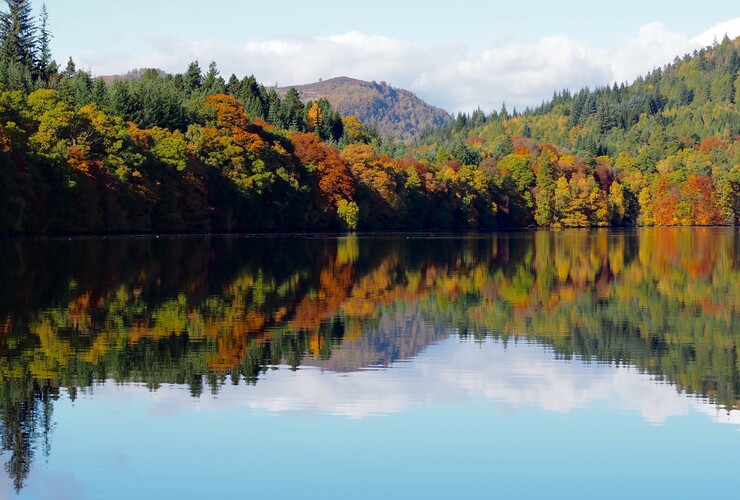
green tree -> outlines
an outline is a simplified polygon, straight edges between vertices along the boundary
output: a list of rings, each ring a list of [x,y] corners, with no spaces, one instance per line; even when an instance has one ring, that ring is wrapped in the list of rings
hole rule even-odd
[[[216,62],[212,61],[209,65],[209,69],[203,80],[202,88],[205,95],[211,95],[225,93],[226,91],[226,84],[222,77],[220,77]]]
[[[76,65],[74,62],[72,57],[70,56],[63,72],[63,76],[70,78],[74,76],[77,70],[76,69]]]
[[[493,158],[501,158],[514,152],[513,142],[511,136],[507,134],[499,140],[496,144],[493,151]]]
[[[258,83],[253,75],[242,78],[240,86],[240,92],[235,95],[244,105],[246,113],[254,117],[259,117],[267,120],[269,112],[269,103],[268,95],[264,87]]]
[[[283,127],[281,112],[281,101],[279,96],[277,93],[275,88],[271,88],[268,95],[268,109],[266,118],[269,123],[279,127]]]
[[[202,71],[197,60],[190,63],[183,77],[186,91],[189,94],[200,88],[203,82]]]
[[[535,193],[535,219],[538,225],[545,227],[550,226],[553,221],[553,200],[555,189],[555,183],[553,170],[550,162],[551,156],[547,150],[544,150],[537,160],[537,169]]]
[[[110,106],[110,102],[109,93],[110,89],[103,79],[99,78],[94,80],[92,87],[92,102],[95,102],[99,107],[103,109],[108,110]]]
[[[226,88],[228,94],[237,98],[240,99],[242,94],[241,89],[241,82],[237,76],[233,73],[232,73],[227,83]]]
[[[70,78],[64,80],[60,89],[66,97],[77,106],[83,106],[92,102],[93,102],[93,81],[89,73],[82,71],[78,71]]]
[[[32,68],[36,62],[36,33],[37,29],[32,14],[31,0],[5,0],[8,7],[8,12],[0,12],[0,50],[5,60],[18,62],[27,68]]]
[[[305,131],[306,127],[304,119],[304,105],[300,99],[299,93],[295,88],[291,87],[286,94],[281,103],[281,120],[284,127],[289,130],[294,131]]]
[[[42,6],[40,16],[40,26],[39,28],[37,62],[36,69],[38,74],[42,80],[48,80],[52,75],[58,71],[58,67],[52,56],[50,46],[51,38],[53,37],[48,28],[48,14],[45,2]]]

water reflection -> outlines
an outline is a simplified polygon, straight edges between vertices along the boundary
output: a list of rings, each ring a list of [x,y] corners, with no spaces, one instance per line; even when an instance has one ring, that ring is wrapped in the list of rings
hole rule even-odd
[[[382,370],[362,370],[348,374],[330,376],[315,367],[305,367],[299,371],[279,370],[268,374],[248,393],[232,386],[224,386],[218,397],[199,399],[198,409],[216,411],[235,406],[243,406],[276,414],[330,414],[356,419],[389,415],[422,406],[465,404],[482,398],[493,401],[508,414],[544,411],[566,413],[601,403],[617,411],[638,412],[647,423],[662,424],[672,417],[686,415],[692,407],[734,422],[740,412],[718,410],[715,405],[680,394],[669,384],[656,382],[653,378],[630,367],[613,367],[598,363],[586,364],[553,359],[552,351],[540,345],[523,342],[505,344],[499,341],[486,341],[473,349],[456,339],[449,339],[442,344],[431,346],[412,362],[396,365],[390,375]],[[156,399],[151,410],[152,415],[162,416],[190,411],[193,401],[169,392]],[[95,392],[114,390],[111,386],[95,388]]]
[[[0,411],[7,472],[21,489],[36,453],[48,453],[54,399],[105,381],[142,384],[151,390],[170,384],[186,386],[192,398],[210,392],[219,398],[200,398],[200,404],[229,404],[228,394],[238,394],[252,406],[273,411],[322,411],[357,418],[400,411],[419,400],[486,397],[514,406],[533,404],[548,410],[570,411],[608,393],[626,402],[620,406],[637,410],[651,423],[685,413],[689,400],[675,396],[677,391],[696,394],[734,418],[740,400],[737,341],[740,330],[740,234],[735,229],[681,228],[620,232],[576,230],[463,237],[225,238],[160,238],[6,241],[0,248],[4,268],[0,286]],[[575,358],[592,363],[585,377],[580,364],[545,362]],[[392,365],[400,375],[390,384],[379,371]],[[468,342],[483,342],[473,359],[471,349],[457,349]],[[322,369],[350,376],[322,378]],[[300,376],[300,384],[279,383],[290,376]],[[244,384],[257,385],[246,392],[229,387]],[[285,369],[272,372],[279,365],[301,370],[297,375]]]

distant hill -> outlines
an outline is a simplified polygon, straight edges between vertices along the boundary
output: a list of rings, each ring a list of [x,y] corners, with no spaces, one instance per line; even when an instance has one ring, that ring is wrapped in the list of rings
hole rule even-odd
[[[337,111],[345,116],[353,115],[365,124],[369,125],[374,124],[382,135],[403,139],[414,139],[425,128],[444,124],[452,119],[451,115],[442,109],[428,104],[409,91],[395,88],[384,82],[376,83],[345,77],[339,77],[304,85],[294,86],[304,102],[325,97]],[[276,90],[283,97],[290,87],[281,87]]]
[[[458,115],[455,120],[425,132],[420,140],[422,144],[435,146],[430,150],[436,151],[440,145],[449,151],[456,151],[459,163],[467,163],[465,145],[477,150],[483,158],[492,157],[496,160],[522,145],[538,154],[540,149],[532,144],[549,144],[564,152],[572,153],[593,164],[599,156],[617,157],[621,153],[627,153],[634,157],[642,173],[653,173],[658,162],[675,154],[678,149],[700,149],[702,141],[710,137],[730,147],[740,136],[740,77],[740,37],[732,40],[725,36],[721,43],[674,58],[673,62],[635,79],[632,83],[612,84],[594,89],[584,88],[574,92],[567,90],[556,92],[550,101],[534,109],[510,115],[505,111],[485,115],[482,111]],[[702,167],[692,165],[696,175],[711,173],[711,163]]]
[[[141,80],[146,72],[150,70],[149,68],[136,68],[122,75],[102,75],[97,78],[102,80],[109,85],[114,83],[117,81],[122,81],[126,82],[130,81]],[[157,72],[160,76],[165,74],[162,70],[158,69],[152,69]]]

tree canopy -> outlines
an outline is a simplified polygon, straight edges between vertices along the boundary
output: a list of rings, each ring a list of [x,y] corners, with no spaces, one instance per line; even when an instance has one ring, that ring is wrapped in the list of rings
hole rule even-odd
[[[39,25],[30,15],[28,1],[11,0],[0,19],[0,233],[81,233],[411,229],[440,230],[486,230],[510,227],[579,227],[653,225],[736,225],[740,220],[740,116],[736,107],[740,86],[740,40],[727,40],[674,61],[632,83],[555,93],[552,100],[536,108],[510,114],[505,107],[488,115],[479,110],[430,129],[414,142],[387,139],[352,116],[340,116],[326,99],[305,102],[295,88],[281,98],[276,89],[260,85],[253,76],[223,78],[213,61],[205,73],[195,60],[180,75],[142,68],[106,82],[78,69],[71,58],[61,73],[49,53],[48,17],[42,8]]]

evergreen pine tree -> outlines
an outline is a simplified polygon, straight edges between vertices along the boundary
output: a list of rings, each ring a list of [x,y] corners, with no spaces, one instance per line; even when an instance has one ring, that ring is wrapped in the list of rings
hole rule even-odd
[[[94,82],[92,88],[92,100],[97,104],[99,108],[104,109],[108,109],[109,105],[109,89],[107,85],[102,79],[98,78]]]
[[[281,104],[280,99],[275,89],[276,88],[271,88],[268,95],[268,106],[267,121],[272,124],[280,128],[283,128],[281,113]]]
[[[304,106],[300,98],[298,91],[293,87],[291,87],[286,94],[281,106],[281,112],[283,125],[290,130],[299,131],[305,131],[306,128],[304,120]]]
[[[40,22],[37,53],[36,72],[43,80],[47,80],[58,69],[56,63],[52,58],[50,47],[50,43],[52,36],[48,29],[48,14],[45,3],[41,5]]]
[[[212,95],[222,93],[224,93],[226,89],[226,84],[222,77],[220,77],[216,62],[212,61],[209,65],[209,69],[203,81],[203,85],[202,86],[206,95]]]
[[[8,12],[0,12],[0,51],[3,57],[10,61],[18,62],[29,69],[33,67],[35,62],[36,42],[36,28],[32,14],[31,0],[4,0],[8,6]]]
[[[68,61],[64,71],[63,72],[63,76],[70,78],[74,76],[76,72],[76,66],[71,56]]]
[[[197,60],[190,63],[183,77],[185,85],[185,91],[189,94],[196,90],[200,88],[202,84],[202,73],[201,69]]]
[[[241,97],[241,83],[237,76],[233,72],[228,81],[227,86],[227,93],[232,96],[238,99]]]
[[[258,84],[253,75],[243,79],[241,83],[241,94],[240,98],[243,102],[245,106],[245,110],[249,115],[266,119],[268,118],[269,108],[268,96],[264,86]]]
[[[122,81],[115,82],[110,90],[109,105],[109,110],[114,114],[120,116],[126,120],[132,120],[135,110],[135,106],[131,95],[129,83]]]
[[[523,137],[527,138],[531,138],[531,128],[528,123],[525,123],[523,127],[522,134]]]

